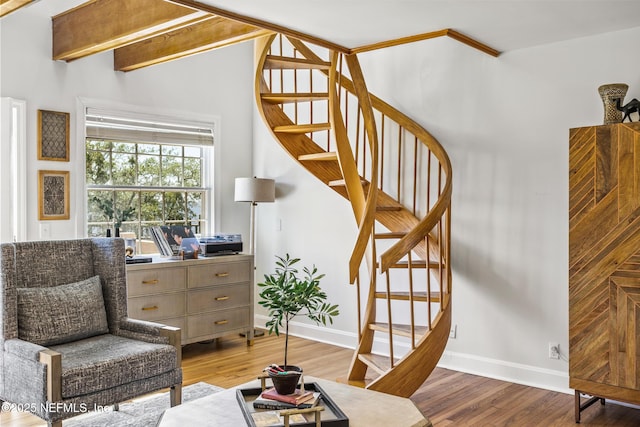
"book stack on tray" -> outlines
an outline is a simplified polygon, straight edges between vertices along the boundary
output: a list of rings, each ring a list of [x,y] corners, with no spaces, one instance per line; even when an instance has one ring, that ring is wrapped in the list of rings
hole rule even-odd
[[[293,394],[285,395],[280,394],[273,388],[269,388],[262,392],[253,402],[254,408],[263,409],[289,409],[298,408],[300,409],[313,407],[318,403],[320,396],[320,392],[308,391],[303,392],[298,388]]]

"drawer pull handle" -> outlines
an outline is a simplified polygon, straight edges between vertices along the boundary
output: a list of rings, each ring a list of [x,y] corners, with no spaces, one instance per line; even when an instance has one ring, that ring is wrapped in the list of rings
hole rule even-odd
[[[154,285],[159,283],[159,281],[158,279],[154,279],[152,280],[144,280],[143,279],[142,284],[149,285]]]
[[[223,296],[221,297],[215,297],[215,301],[224,301],[229,299],[231,297],[227,296]]]
[[[215,276],[218,277],[225,277],[229,276],[229,273],[228,272],[225,272],[221,273],[216,273]]]
[[[159,307],[156,305],[148,307],[142,307],[143,312],[144,311],[148,311],[157,310]]]
[[[228,323],[228,320],[221,320],[219,321],[215,321],[214,324],[217,325],[223,325]]]

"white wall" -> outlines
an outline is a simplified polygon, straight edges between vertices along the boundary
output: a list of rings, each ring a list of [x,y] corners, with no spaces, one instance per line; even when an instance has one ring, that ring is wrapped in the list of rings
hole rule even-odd
[[[28,178],[27,183],[27,238],[31,240],[43,238],[77,238],[84,229],[78,195],[82,193],[83,170],[77,121],[77,101],[79,97],[95,99],[147,109],[149,113],[162,113],[219,117],[220,123],[216,151],[220,167],[216,175],[219,179],[215,187],[220,196],[216,232],[242,233],[248,239],[249,205],[233,203],[234,177],[251,175],[251,150],[252,136],[251,121],[253,98],[252,91],[253,85],[252,44],[248,43],[127,73],[113,71],[113,56],[110,51],[67,63],[51,60],[51,17],[84,1],[77,0],[55,0],[35,3],[2,18],[0,22],[0,95],[25,100],[27,104]],[[37,221],[37,171],[41,169],[71,170],[71,218],[67,221]],[[37,109],[71,112],[71,159],[69,163],[37,160]],[[48,225],[49,233],[41,229],[43,224]],[[3,190],[0,186],[0,198]]]
[[[564,391],[568,389],[568,137],[570,128],[603,124],[603,107],[596,88],[603,83],[624,82],[631,86],[626,99],[640,98],[640,59],[636,53],[640,28],[515,51],[493,58],[450,39],[436,39],[363,54],[360,58],[369,90],[424,125],[446,147],[453,164],[452,250],[453,262],[453,323],[457,325],[457,338],[450,341],[440,365]],[[270,268],[269,256],[290,252],[330,273],[325,281],[328,293],[341,303],[340,332],[330,337],[298,323],[297,333],[354,345],[355,297],[347,282],[347,263],[356,229],[347,203],[300,168],[280,150],[259,119],[255,119],[254,165],[259,174],[275,178],[288,195],[271,206],[260,206],[259,271]],[[559,342],[564,360],[548,359],[548,342]],[[277,218],[282,220],[282,233],[274,227]]]

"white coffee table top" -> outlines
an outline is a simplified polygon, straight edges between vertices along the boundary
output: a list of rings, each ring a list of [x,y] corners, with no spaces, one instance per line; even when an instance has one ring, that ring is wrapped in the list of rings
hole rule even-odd
[[[312,377],[305,376],[305,382],[317,382],[346,415],[349,419],[349,427],[356,427],[391,426],[398,427],[432,427],[431,422],[423,416],[410,399],[395,396]],[[211,427],[241,427],[247,425],[236,397],[236,388],[245,388],[260,387],[260,382],[256,380],[237,387],[219,392],[169,409],[165,411],[158,425],[160,427],[184,427],[188,426]]]

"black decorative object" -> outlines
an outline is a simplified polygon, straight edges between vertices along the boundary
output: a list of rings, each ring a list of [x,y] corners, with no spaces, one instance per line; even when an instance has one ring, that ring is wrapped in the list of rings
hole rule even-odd
[[[618,98],[616,101],[616,109],[622,112],[623,116],[621,122],[625,122],[624,121],[627,117],[631,123],[632,121],[630,115],[635,112],[638,112],[640,115],[640,101],[635,98],[630,101],[626,104],[622,106],[622,98]]]

